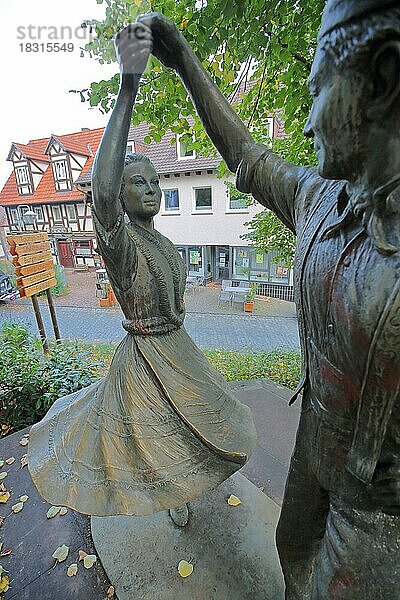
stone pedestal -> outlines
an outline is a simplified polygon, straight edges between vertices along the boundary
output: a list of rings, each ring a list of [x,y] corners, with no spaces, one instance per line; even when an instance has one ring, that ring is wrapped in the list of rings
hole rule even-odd
[[[114,586],[119,600],[279,600],[284,598],[283,579],[275,545],[274,536],[280,508],[243,476],[237,472],[215,490],[191,503],[189,521],[187,527],[181,528],[174,525],[167,512],[158,513],[150,517],[92,517],[91,524],[95,548],[109,578]],[[194,565],[194,572],[188,578],[181,578],[176,569],[180,560],[186,560]],[[232,493],[243,502],[238,506],[228,506],[227,499]]]

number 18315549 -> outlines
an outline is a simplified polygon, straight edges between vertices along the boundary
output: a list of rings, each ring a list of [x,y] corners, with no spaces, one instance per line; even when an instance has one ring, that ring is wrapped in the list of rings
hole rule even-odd
[[[53,42],[24,42],[19,44],[20,51],[26,53],[51,52],[55,53],[60,52],[74,52],[74,44],[71,42],[67,43]]]

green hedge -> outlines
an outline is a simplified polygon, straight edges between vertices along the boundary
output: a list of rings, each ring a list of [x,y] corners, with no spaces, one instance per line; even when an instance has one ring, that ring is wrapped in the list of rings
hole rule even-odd
[[[0,329],[0,411],[1,437],[39,421],[57,398],[73,392],[94,382],[99,376],[102,365],[94,363],[90,354],[72,345],[50,345],[50,355],[46,358],[43,353],[40,340],[29,333],[27,326],[19,323],[6,322]]]

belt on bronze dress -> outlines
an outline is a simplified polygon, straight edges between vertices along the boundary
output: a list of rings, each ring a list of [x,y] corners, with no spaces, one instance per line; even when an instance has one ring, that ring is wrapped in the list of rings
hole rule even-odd
[[[182,326],[183,322],[179,324],[161,322],[155,319],[150,321],[150,319],[141,321],[133,320],[125,320],[121,323],[123,327],[129,334],[141,336],[157,336],[167,334],[177,330]]]

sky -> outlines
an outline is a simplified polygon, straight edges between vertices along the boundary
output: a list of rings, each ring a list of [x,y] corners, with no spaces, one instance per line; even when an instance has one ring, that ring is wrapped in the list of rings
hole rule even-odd
[[[97,4],[96,0],[69,0],[65,2],[58,0],[0,0],[0,21],[3,25],[0,40],[1,91],[0,96],[0,190],[12,169],[12,163],[6,160],[12,142],[26,143],[31,139],[49,137],[51,133],[60,135],[79,131],[84,127],[94,128],[105,126],[109,116],[101,114],[97,108],[90,108],[88,103],[80,102],[79,94],[68,93],[71,88],[77,90],[89,87],[91,82],[110,78],[118,69],[117,63],[101,65],[87,56],[81,59],[79,47],[85,45],[86,41],[78,38],[85,33],[79,26],[86,19],[103,19],[105,12],[105,4]],[[44,43],[56,41],[74,44],[74,52],[25,52],[25,43]],[[61,38],[61,26],[64,26],[64,40],[50,39],[56,36]],[[68,26],[73,30],[70,40]],[[19,46],[24,43],[24,52]]]

